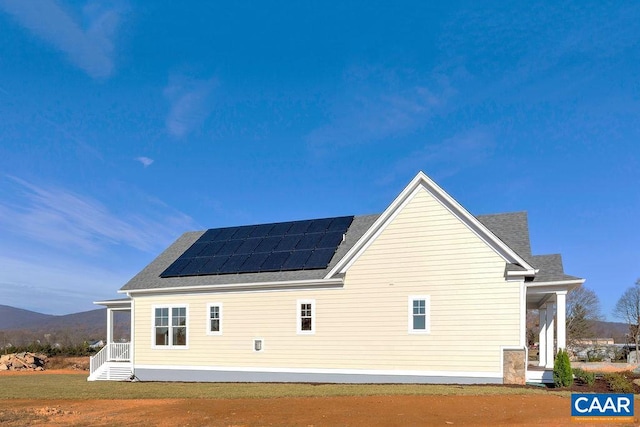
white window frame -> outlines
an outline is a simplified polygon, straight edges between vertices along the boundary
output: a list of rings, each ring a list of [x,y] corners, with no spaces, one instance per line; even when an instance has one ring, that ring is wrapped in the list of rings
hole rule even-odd
[[[409,334],[430,334],[430,295],[412,295],[408,297],[408,330]],[[414,320],[413,305],[414,301],[419,301],[422,300],[425,302],[425,329],[414,329]]]
[[[296,330],[298,335],[311,335],[315,334],[316,330],[316,304],[315,300],[311,299],[298,299],[296,302]],[[302,330],[302,318],[301,308],[302,304],[311,304],[311,330]]]
[[[220,302],[213,302],[207,304],[206,315],[207,320],[206,329],[206,335],[217,336],[222,335],[223,329],[223,304]],[[219,315],[219,331],[211,331],[211,307],[218,307]]]
[[[152,306],[151,317],[151,329],[152,349],[189,349],[189,308],[188,304],[159,304]],[[177,345],[173,344],[173,334],[172,330],[173,326],[172,324],[173,320],[173,308],[185,308],[185,326],[186,332],[185,341],[185,345]],[[156,345],[156,328],[155,324],[156,314],[156,309],[164,309],[164,308],[168,309],[168,345]]]

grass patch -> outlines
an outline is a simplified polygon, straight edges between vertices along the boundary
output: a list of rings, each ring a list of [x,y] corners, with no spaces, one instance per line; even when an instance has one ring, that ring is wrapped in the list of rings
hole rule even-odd
[[[521,394],[551,394],[567,396],[569,392],[552,392],[535,387],[521,387],[464,385],[362,384],[353,384],[229,383],[121,382],[100,381],[88,382],[85,375],[63,374],[49,375],[0,376],[0,399],[124,399],[160,399],[165,398],[198,399],[272,398],[350,396],[401,395],[498,395]]]
[[[38,423],[43,423],[48,419],[42,415],[36,414],[32,411],[3,410],[0,410],[0,425],[7,426],[17,426],[32,425]]]

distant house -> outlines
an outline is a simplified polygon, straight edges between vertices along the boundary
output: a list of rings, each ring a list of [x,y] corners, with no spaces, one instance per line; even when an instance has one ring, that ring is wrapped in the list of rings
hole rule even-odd
[[[92,341],[88,343],[88,346],[95,349],[104,347],[105,343],[103,340],[99,340],[95,341]]]
[[[219,381],[387,383],[519,383],[548,380],[556,350],[565,347],[565,295],[585,280],[564,274],[560,255],[535,256],[531,254],[526,212],[473,216],[426,175],[420,172],[381,214],[233,227],[186,233],[121,288],[125,299],[96,302],[108,308],[108,345],[92,359],[89,380],[137,378],[144,381]],[[526,309],[539,309],[541,320],[539,369],[527,368]],[[114,311],[131,311],[131,343],[113,343],[112,334]]]

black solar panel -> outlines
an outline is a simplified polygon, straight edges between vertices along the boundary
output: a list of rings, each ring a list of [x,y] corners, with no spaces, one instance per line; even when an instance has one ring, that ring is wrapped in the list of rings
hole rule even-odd
[[[187,276],[229,274],[316,269],[326,268],[336,252],[353,220],[352,216],[342,217],[224,228],[208,230],[188,249],[162,273],[160,277],[178,277]]]
[[[306,262],[305,268],[309,269],[322,268],[326,268],[333,255],[335,251],[329,248],[325,249],[315,249]]]
[[[322,238],[323,234],[321,233],[312,233],[308,234],[305,234],[300,240],[294,249],[299,250],[312,249],[316,247],[319,242]]]
[[[303,220],[305,221],[301,221],[293,222],[287,234],[302,234],[306,233],[308,229],[312,222],[311,220]]]
[[[261,266],[261,271],[280,271],[284,263],[290,255],[290,252],[272,252],[266,259]]]
[[[215,256],[220,250],[224,244],[224,242],[216,241],[212,242],[205,242],[206,245],[202,251],[200,251],[198,256],[209,257]]]
[[[219,274],[222,267],[228,259],[228,256],[222,256],[218,257],[213,257],[209,258],[208,262],[200,269],[200,274],[205,275],[214,275]]]
[[[255,253],[250,256],[241,267],[242,271],[247,273],[256,272],[261,272],[261,267],[264,262],[269,256],[271,252],[264,252],[262,253]]]
[[[292,252],[282,266],[284,270],[295,268],[298,266],[304,266],[311,255],[313,251],[311,250],[302,250],[298,251]]]
[[[277,251],[290,251],[295,249],[303,235],[287,235],[282,237],[280,241],[274,250]]]
[[[243,239],[242,243],[235,252],[235,254],[249,254],[254,252],[256,248],[261,242],[264,239],[260,238],[249,238],[244,240]]]
[[[185,266],[182,271],[182,275],[198,275],[202,267],[207,263],[208,259],[201,257],[196,258],[192,258],[188,265]]]
[[[252,233],[255,227],[253,226],[242,226],[244,227],[239,227],[237,228],[235,233],[232,235],[231,239],[237,240],[241,240],[246,238],[250,236]]]
[[[227,260],[222,266],[219,271],[221,273],[233,273],[237,272],[240,268],[250,256],[249,254],[242,254],[238,255],[233,255],[227,259]]]

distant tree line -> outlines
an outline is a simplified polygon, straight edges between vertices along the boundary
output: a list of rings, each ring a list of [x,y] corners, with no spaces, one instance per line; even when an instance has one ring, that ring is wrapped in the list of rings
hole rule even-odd
[[[7,346],[2,349],[0,354],[6,354],[26,352],[44,354],[49,357],[54,356],[89,356],[94,355],[97,351],[97,349],[90,347],[88,341],[80,344],[65,346],[56,346],[49,344],[45,344],[33,342],[29,344],[18,346]]]
[[[8,330],[0,331],[0,354],[6,354],[27,351],[33,352],[36,351],[50,356],[55,355],[82,356],[91,354],[96,351],[89,346],[90,343],[100,340],[105,340],[105,337],[95,334],[90,334],[85,331],[66,329],[67,330],[53,331],[45,334],[41,331],[21,330]]]

